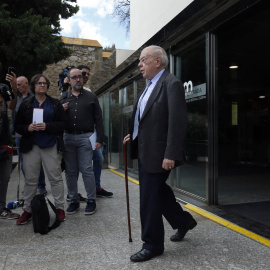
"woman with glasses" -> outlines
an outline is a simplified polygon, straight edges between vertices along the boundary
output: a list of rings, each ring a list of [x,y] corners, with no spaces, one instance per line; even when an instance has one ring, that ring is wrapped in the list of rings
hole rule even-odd
[[[64,151],[63,132],[65,128],[66,118],[64,110],[59,100],[46,95],[50,85],[50,81],[42,74],[36,74],[31,80],[30,85],[31,91],[35,94],[32,98],[22,102],[15,119],[15,131],[22,135],[20,146],[20,151],[23,155],[25,176],[24,197],[24,202],[23,213],[16,223],[20,225],[26,224],[32,218],[31,201],[36,193],[41,163],[42,162],[46,174],[51,185],[51,189],[60,222],[65,220],[64,203],[64,189],[61,166],[62,154]]]

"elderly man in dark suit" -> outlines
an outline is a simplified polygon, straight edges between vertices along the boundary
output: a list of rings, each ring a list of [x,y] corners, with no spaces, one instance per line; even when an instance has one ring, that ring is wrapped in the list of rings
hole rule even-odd
[[[143,77],[149,81],[146,88],[140,97],[135,107],[131,120],[131,132],[124,139],[124,143],[131,141],[131,157],[134,159],[138,158],[139,168],[140,192],[140,211],[142,230],[142,235],[143,245],[142,250],[131,256],[131,261],[136,262],[146,261],[156,256],[161,255],[164,251],[164,228],[162,216],[165,217],[173,229],[177,229],[176,234],[171,237],[171,241],[181,241],[189,230],[193,229],[197,224],[189,212],[184,211],[176,200],[173,191],[166,183],[171,170],[183,163],[183,151],[187,122],[185,98],[183,85],[179,79],[165,70],[168,63],[168,59],[166,53],[161,47],[155,46],[149,46],[142,50],[140,57],[139,67]]]

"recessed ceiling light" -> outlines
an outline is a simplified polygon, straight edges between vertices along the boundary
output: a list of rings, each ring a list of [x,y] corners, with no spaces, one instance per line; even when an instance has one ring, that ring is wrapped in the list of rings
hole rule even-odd
[[[232,69],[237,69],[239,67],[237,65],[233,65],[228,68]]]

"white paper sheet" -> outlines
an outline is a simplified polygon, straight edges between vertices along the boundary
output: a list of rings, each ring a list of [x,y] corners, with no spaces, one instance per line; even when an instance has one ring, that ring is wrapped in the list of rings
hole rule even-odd
[[[95,146],[97,138],[97,134],[95,131],[89,138],[90,141],[92,146],[92,149],[95,150]]]
[[[43,111],[45,111],[41,108],[34,108],[33,115],[33,123],[41,123],[45,122],[43,120]]]

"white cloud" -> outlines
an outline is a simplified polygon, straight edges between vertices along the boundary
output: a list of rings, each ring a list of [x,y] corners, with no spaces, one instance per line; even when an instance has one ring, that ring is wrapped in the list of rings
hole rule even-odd
[[[113,11],[114,4],[114,0],[77,0],[77,3],[81,10],[84,8],[95,9],[97,14],[101,17],[103,18],[107,15],[112,13]]]
[[[67,36],[71,34],[72,33],[72,29],[74,25],[75,25],[77,20],[72,17],[68,19],[62,19],[60,20],[61,28],[63,29],[62,31],[62,35],[67,35]]]
[[[77,14],[73,16],[80,17],[84,17],[88,14],[84,13],[83,13],[82,9],[78,9],[80,10],[76,13]]]
[[[81,7],[93,8],[97,8],[100,4],[100,3],[104,1],[101,0],[77,0],[77,5]]]
[[[61,33],[61,35],[69,37],[73,37],[80,38],[96,40],[104,47],[112,45],[111,44],[111,42],[106,37],[101,34],[101,30],[99,26],[83,20],[79,19],[70,18],[66,20],[61,20],[61,28],[62,26],[63,30]]]
[[[103,33],[103,31],[107,33],[110,28],[110,23],[112,23],[112,17],[110,18],[110,22],[108,25],[108,18],[104,18],[108,14],[113,11],[114,0],[77,0],[77,3],[80,8],[77,14],[65,20],[61,19],[60,22],[62,30],[60,34],[63,36],[71,37],[89,39],[96,40],[104,47],[111,46],[113,42],[118,47],[126,46],[124,47],[129,47],[129,39],[128,43],[121,41],[122,45],[118,45],[117,42],[119,38],[117,30],[111,41]],[[104,31],[104,27],[106,27],[106,31]]]
[[[79,38],[91,39],[99,41],[100,44],[104,47],[108,46],[110,45],[110,41],[104,36],[103,37],[100,33],[100,28],[88,22],[80,21],[78,23],[80,29]]]

